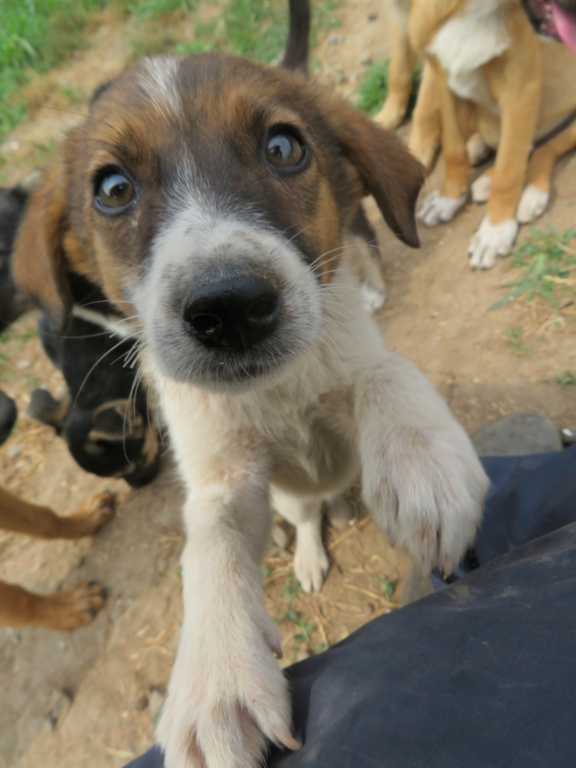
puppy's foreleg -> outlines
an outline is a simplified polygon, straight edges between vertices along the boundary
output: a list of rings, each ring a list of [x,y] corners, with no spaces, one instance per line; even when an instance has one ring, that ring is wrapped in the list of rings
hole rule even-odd
[[[405,117],[412,88],[412,75],[416,60],[416,55],[410,44],[407,27],[408,21],[406,15],[392,8],[390,12],[391,54],[388,73],[389,92],[385,104],[374,119],[385,128],[394,129],[398,127]]]
[[[481,517],[483,499],[487,489],[488,481],[469,439],[440,396],[414,364],[398,355],[386,353],[377,365],[358,380],[355,395],[355,410],[362,467],[362,489],[364,498],[374,517],[392,542],[403,546],[426,570],[436,564],[449,570],[458,562],[474,539]]]
[[[184,619],[178,652],[158,733],[159,742],[166,752],[166,768],[255,768],[259,765],[265,737],[276,743],[295,748],[299,746],[290,733],[290,706],[286,682],[273,657],[273,653],[281,654],[279,634],[264,605],[259,564],[267,541],[271,519],[266,480],[254,474],[227,473],[227,477],[191,491],[185,507],[188,538],[182,557]]]

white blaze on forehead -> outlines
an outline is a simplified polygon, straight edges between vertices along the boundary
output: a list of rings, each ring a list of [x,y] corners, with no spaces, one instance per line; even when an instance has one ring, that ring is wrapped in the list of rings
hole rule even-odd
[[[179,61],[176,57],[158,56],[158,57],[143,59],[142,70],[139,74],[139,83],[157,110],[170,116],[178,116],[182,109],[182,105],[177,85],[177,81]]]

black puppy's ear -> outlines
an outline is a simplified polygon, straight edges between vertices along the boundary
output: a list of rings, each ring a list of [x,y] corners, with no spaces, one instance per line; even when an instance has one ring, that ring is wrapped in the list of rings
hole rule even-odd
[[[425,168],[393,132],[384,129],[342,100],[326,110],[331,129],[335,135],[343,154],[356,169],[366,195],[372,195],[392,232],[403,242],[412,247],[419,247],[415,213],[416,201],[425,178]]]
[[[28,202],[25,213],[20,225],[14,247],[12,259],[12,271],[16,283],[38,303],[48,317],[51,331],[60,332],[64,328],[72,302],[66,267],[63,243],[67,227],[67,219],[65,209],[65,167],[61,164],[47,173],[41,186],[33,193]]]

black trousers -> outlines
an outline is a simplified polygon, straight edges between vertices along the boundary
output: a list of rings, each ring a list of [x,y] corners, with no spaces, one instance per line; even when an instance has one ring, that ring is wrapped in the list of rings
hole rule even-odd
[[[484,459],[484,465],[493,482],[475,549],[479,567],[442,590],[404,608],[370,622],[341,643],[286,670],[292,692],[295,733],[305,744],[297,754],[270,748],[268,768],[462,768],[528,768],[576,768],[576,446],[561,453],[533,457]],[[163,768],[161,751],[154,749],[131,763],[129,768]]]

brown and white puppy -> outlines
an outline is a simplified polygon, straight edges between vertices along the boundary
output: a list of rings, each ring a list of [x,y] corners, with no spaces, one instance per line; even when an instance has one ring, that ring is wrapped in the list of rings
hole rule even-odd
[[[296,574],[309,587],[319,588],[328,563],[319,530],[322,500],[334,498],[362,473],[363,498],[386,534],[424,564],[451,567],[474,539],[488,482],[469,440],[433,387],[411,362],[385,349],[377,324],[363,309],[361,290],[347,266],[348,229],[362,197],[371,193],[394,234],[412,247],[418,244],[413,210],[424,172],[399,140],[299,74],[269,68],[237,58],[206,54],[181,59],[169,57],[147,59],[106,88],[92,106],[87,120],[67,136],[59,162],[31,202],[16,245],[15,274],[23,284],[34,283],[55,318],[65,319],[70,300],[64,276],[67,269],[86,276],[139,322],[147,367],[153,376],[187,493],[184,511],[188,537],[183,556],[184,619],[180,645],[158,734],[169,768],[254,768],[260,761],[264,737],[294,749],[287,684],[271,653],[280,653],[279,633],[264,607],[260,569],[270,527],[271,501],[297,527]]]
[[[574,121],[556,136],[533,151],[533,147],[576,108],[576,93],[572,85],[576,74],[576,59],[569,49],[559,43],[540,39],[534,31],[518,0],[412,0],[408,27],[411,44],[425,58],[430,69],[427,96],[429,105],[440,104],[442,133],[441,140],[446,166],[445,178],[440,189],[426,198],[417,217],[429,227],[448,221],[467,203],[469,159],[465,143],[475,131],[485,145],[496,150],[495,166],[472,184],[472,199],[479,203],[488,202],[487,214],[470,242],[469,253],[471,267],[484,269],[494,266],[498,257],[510,253],[520,225],[531,221],[543,213],[549,201],[553,168],[558,158],[576,145],[576,125]],[[421,158],[431,142],[412,140],[411,145]]]

